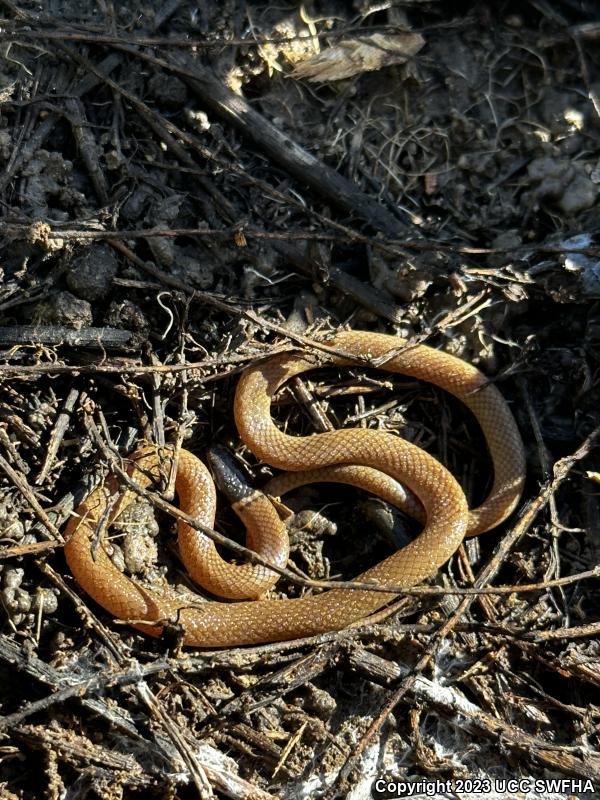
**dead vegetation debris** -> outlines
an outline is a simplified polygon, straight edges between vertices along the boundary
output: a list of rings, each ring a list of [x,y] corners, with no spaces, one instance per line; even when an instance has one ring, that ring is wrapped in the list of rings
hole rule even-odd
[[[0,729],[0,798],[212,798],[368,797],[375,779],[555,777],[590,780],[600,792],[599,503],[600,230],[597,221],[600,180],[600,119],[597,9],[587,0],[495,4],[419,2],[207,3],[0,2]],[[314,639],[214,652],[180,652],[177,625],[157,642],[116,623],[79,592],[61,558],[62,530],[74,507],[142,438],[202,452],[214,440],[233,446],[260,485],[270,473],[239,448],[231,415],[231,397],[241,369],[266,354],[298,347],[326,355],[322,334],[342,326],[383,330],[440,347],[483,368],[499,385],[515,411],[528,451],[528,485],[521,510],[502,530],[466,542],[439,575],[353,628]],[[477,430],[459,407],[433,388],[356,366],[347,373],[331,370],[289,386],[277,400],[276,415],[298,433],[356,424],[396,431],[442,459],[475,502],[485,490],[488,471]],[[293,499],[292,560],[276,590],[292,596],[352,577],[412,535],[412,525],[387,506],[346,489],[312,486]],[[172,477],[165,476],[165,494],[146,493],[114,529],[114,559],[125,571],[189,588],[172,538]],[[245,556],[226,511],[221,512],[219,543]]]

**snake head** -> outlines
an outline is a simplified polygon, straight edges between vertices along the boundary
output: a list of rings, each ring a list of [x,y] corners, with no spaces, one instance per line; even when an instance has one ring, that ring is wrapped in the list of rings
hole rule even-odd
[[[245,499],[256,493],[256,489],[250,484],[238,466],[231,452],[223,446],[217,445],[207,450],[207,461],[216,484],[226,497],[233,504]]]

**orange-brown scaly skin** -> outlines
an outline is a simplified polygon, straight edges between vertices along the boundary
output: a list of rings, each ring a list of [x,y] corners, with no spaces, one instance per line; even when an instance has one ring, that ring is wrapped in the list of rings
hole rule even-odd
[[[391,433],[358,429],[316,434],[308,437],[291,437],[275,427],[270,415],[271,398],[281,384],[291,376],[315,367],[313,363],[289,354],[277,356],[243,372],[235,398],[236,423],[242,439],[259,458],[278,468],[299,472],[319,470],[318,480],[340,479],[339,467],[328,473],[331,465],[341,465],[341,477],[360,486],[362,467],[368,470],[367,480],[381,481],[373,469],[387,474],[413,491],[423,506],[426,524],[418,538],[380,563],[358,576],[356,580],[408,588],[433,574],[452,555],[466,534],[473,535],[500,524],[512,511],[520,498],[525,472],[523,446],[511,412],[495,386],[488,385],[484,376],[467,363],[425,346],[408,346],[393,336],[356,331],[337,334],[329,343],[352,354],[379,359],[391,351],[395,354],[380,368],[427,380],[451,392],[470,408],[482,427],[494,465],[494,485],[484,504],[469,512],[463,492],[449,472],[432,457]],[[185,644],[201,647],[229,646],[291,639],[341,628],[377,610],[395,597],[393,593],[345,590],[334,590],[297,599],[244,601],[239,603],[208,602],[187,608],[173,591],[158,594],[144,590],[117,570],[100,546],[95,562],[90,555],[90,542],[105,504],[105,491],[96,490],[77,511],[86,521],[69,523],[70,540],[65,548],[69,565],[81,586],[111,613],[123,619],[176,619],[183,627]],[[178,478],[189,486],[200,462],[185,451],[181,453]],[[257,503],[257,527],[269,526],[267,503]],[[187,506],[188,496],[178,488],[181,506],[189,513],[200,514],[199,507]],[[352,476],[343,477],[345,464],[354,464]],[[398,486],[391,486],[388,493],[398,498]],[[300,477],[297,483],[316,475],[312,472]],[[245,515],[251,514],[251,504],[246,504]],[[155,634],[159,629],[141,627]],[[349,362],[333,359],[333,363],[345,364]]]

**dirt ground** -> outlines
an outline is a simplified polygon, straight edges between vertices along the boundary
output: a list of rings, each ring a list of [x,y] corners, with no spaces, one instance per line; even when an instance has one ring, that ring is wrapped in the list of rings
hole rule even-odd
[[[592,0],[480,3],[413,0],[296,3],[51,1],[16,3],[0,0],[0,610],[0,798],[356,798],[405,796],[408,782],[427,782],[413,796],[482,798],[591,797],[600,789],[600,663],[597,580],[600,555],[600,259],[598,214],[600,186],[600,12]],[[493,532],[468,540],[426,584],[355,627],[297,641],[213,650],[181,648],[181,628],[171,619],[162,638],[150,638],[113,618],[76,584],[62,551],[65,523],[91,489],[142,440],[185,447],[201,457],[213,443],[228,445],[255,486],[274,473],[241,444],[232,416],[233,397],[240,372],[272,352],[295,349],[323,358],[322,341],[340,327],[384,332],[454,354],[482,369],[510,403],[525,444],[528,477],[517,512]],[[482,435],[462,405],[434,386],[358,365],[343,369],[330,366],[278,394],[273,415],[292,434],[352,425],[395,432],[433,454],[458,478],[472,505],[484,499],[492,474]],[[401,546],[418,528],[394,508],[349,486],[313,484],[290,495],[290,568],[271,596],[299,597],[314,580],[351,579]],[[177,553],[174,518],[157,508],[158,491],[135,501],[110,529],[112,562],[141,583],[191,588]],[[236,517],[221,501],[216,530],[241,543]],[[507,789],[506,779],[536,781]]]

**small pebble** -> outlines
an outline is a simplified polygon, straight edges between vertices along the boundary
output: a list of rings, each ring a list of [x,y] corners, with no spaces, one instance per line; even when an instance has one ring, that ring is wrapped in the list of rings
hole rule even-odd
[[[66,281],[69,288],[77,296],[91,302],[102,300],[108,295],[112,288],[113,282],[118,270],[118,263],[114,251],[108,245],[100,244],[88,248],[80,255],[73,260],[66,275]]]
[[[60,291],[50,296],[36,305],[34,313],[34,322],[40,324],[51,324],[68,326],[78,330],[92,325],[93,318],[91,305],[88,301],[76,297],[69,291]]]

